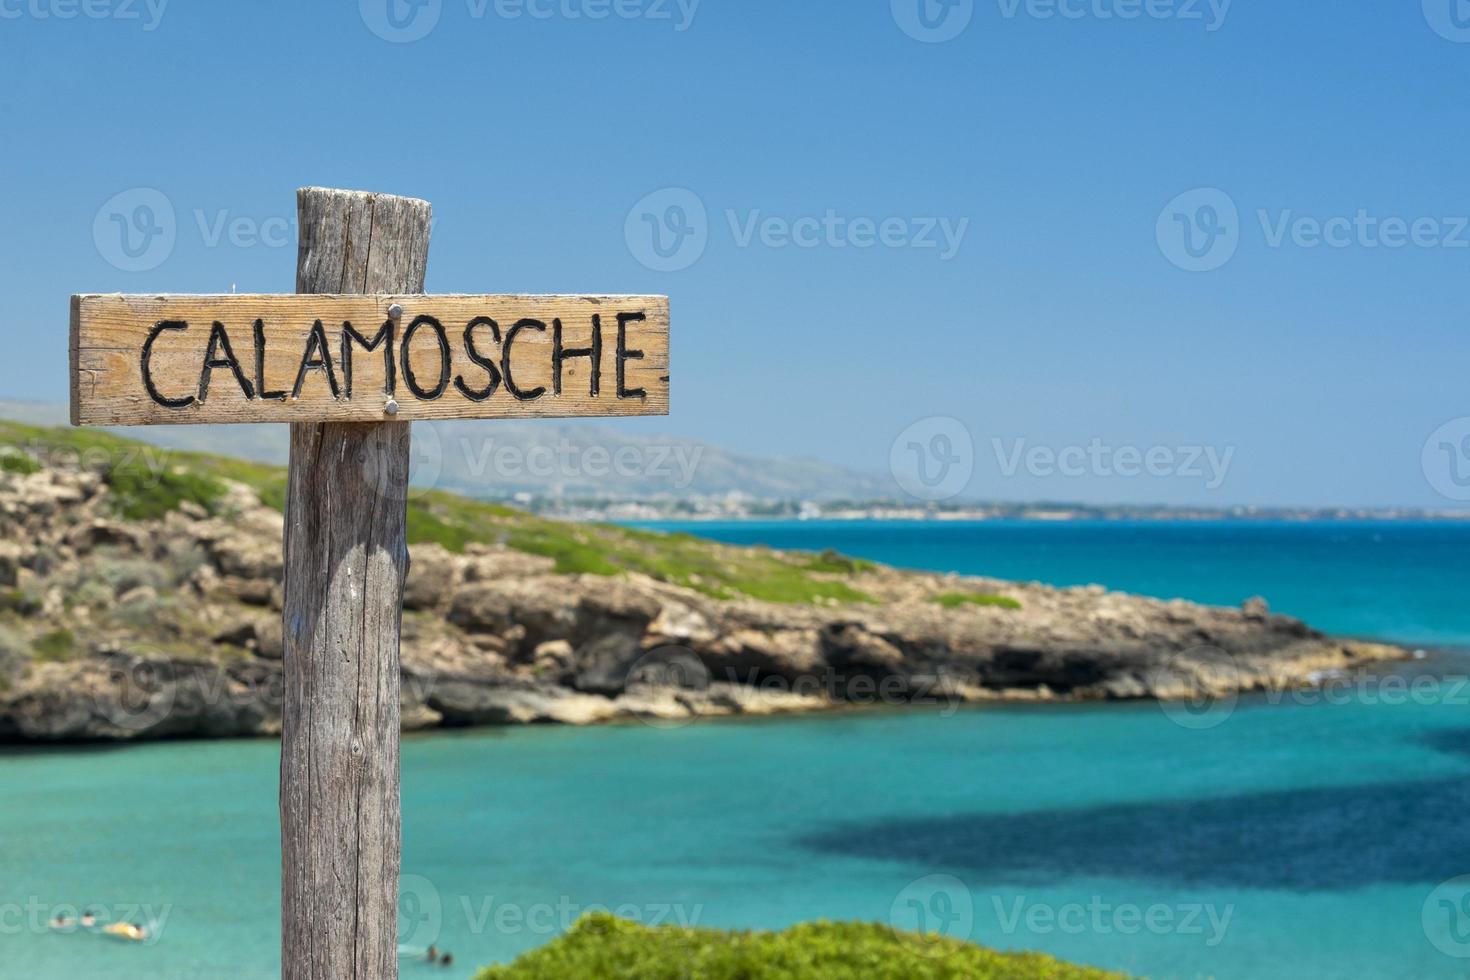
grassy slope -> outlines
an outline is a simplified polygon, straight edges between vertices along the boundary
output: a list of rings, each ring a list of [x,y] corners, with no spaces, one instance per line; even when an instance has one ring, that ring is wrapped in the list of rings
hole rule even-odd
[[[1045,955],[1002,953],[956,940],[902,933],[882,925],[826,922],[802,924],[780,933],[723,931],[674,927],[650,928],[602,914],[592,914],[582,918],[568,934],[506,965],[486,968],[475,980],[541,980],[633,978],[640,980],[933,980],[1115,980],[1119,974],[1065,964]]]
[[[776,602],[866,602],[872,600],[843,580],[868,564],[835,554],[807,555],[724,547],[687,535],[669,535],[599,524],[574,524],[538,518],[501,505],[475,501],[440,491],[415,491],[407,505],[410,544],[436,542],[457,553],[471,543],[504,544],[514,549],[555,559],[558,572],[614,575],[633,570],[719,598],[743,595]],[[104,469],[118,515],[127,519],[156,519],[189,500],[218,514],[226,494],[225,480],[252,486],[268,506],[283,508],[287,476],[282,468],[213,456],[164,450],[90,429],[45,428],[0,421],[0,478],[35,470],[34,457],[56,466],[76,466],[79,453],[82,467]]]

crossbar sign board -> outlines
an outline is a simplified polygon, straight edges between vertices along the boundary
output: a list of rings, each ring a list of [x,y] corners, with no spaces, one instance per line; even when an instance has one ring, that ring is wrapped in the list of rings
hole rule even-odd
[[[548,295],[89,295],[71,298],[72,423],[79,425],[122,425],[580,417],[668,415],[669,405],[669,304],[664,296]]]

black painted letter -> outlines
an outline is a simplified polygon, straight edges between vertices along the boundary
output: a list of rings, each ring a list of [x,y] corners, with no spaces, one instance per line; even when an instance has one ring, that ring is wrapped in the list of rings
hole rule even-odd
[[[384,393],[390,396],[396,391],[395,363],[393,354],[394,342],[394,323],[391,319],[386,321],[370,342],[364,338],[348,320],[343,322],[340,360],[342,368],[344,396],[350,401],[353,393],[353,371],[352,346],[354,342],[370,353],[382,345],[384,364]]]
[[[263,320],[257,319],[254,323],[255,381],[258,395],[262,400],[277,401],[284,401],[287,395],[284,391],[272,391],[267,388],[265,377],[265,363],[266,343]]]
[[[154,343],[163,332],[173,330],[187,330],[188,326],[187,321],[160,321],[151,330],[142,348],[141,355],[141,370],[145,388],[154,402],[167,408],[184,408],[194,403],[195,397],[191,395],[178,399],[171,399],[164,396],[156,389],[151,372],[151,360]]]
[[[501,335],[497,322],[489,317],[482,316],[471,319],[464,332],[464,341],[467,353],[471,361],[485,369],[489,378],[487,386],[477,391],[467,386],[462,375],[456,376],[454,383],[457,390],[472,402],[482,402],[491,397],[501,384],[501,374],[493,360],[482,355],[479,351],[474,339],[474,331],[477,326],[489,326],[495,345],[501,345]]]
[[[436,400],[442,396],[450,383],[452,369],[450,349],[443,324],[432,316],[422,315],[414,319],[404,333],[401,348],[401,360],[403,377],[406,386],[415,397],[422,400]],[[434,332],[440,352],[440,373],[436,387],[430,390],[422,389],[418,384],[410,361],[410,346],[414,335],[420,326],[429,326]]]
[[[581,357],[588,357],[591,363],[590,386],[590,396],[597,397],[600,391],[600,373],[602,345],[600,315],[594,314],[592,318],[592,331],[591,346],[586,348],[564,348],[562,337],[563,330],[561,319],[553,319],[553,347],[552,354],[553,392],[559,396],[562,392],[562,367],[565,360]]]
[[[646,398],[646,390],[642,388],[627,389],[625,385],[626,375],[626,361],[643,359],[644,351],[637,349],[629,350],[627,346],[626,329],[627,323],[646,320],[645,313],[638,313],[620,313],[616,316],[618,321],[617,336],[616,373],[617,396],[619,399],[628,398]]]
[[[322,321],[318,319],[314,323],[306,344],[292,393],[293,399],[299,398],[302,390],[306,375],[309,370],[324,370],[334,399],[340,399],[339,386],[330,356],[329,346]]]
[[[513,325],[506,335],[502,348],[502,371],[506,388],[519,400],[526,401],[533,400],[542,396],[546,390],[543,385],[527,391],[520,389],[514,381],[511,369],[511,359],[512,347],[517,336],[523,328],[545,332],[546,326],[543,322],[532,319],[522,319]]]
[[[241,367],[233,352],[225,327],[220,321],[214,321],[212,327],[211,333],[207,346],[198,389],[198,401],[204,404],[208,395],[213,369],[225,367],[230,369],[247,400],[254,400],[255,392],[253,387],[243,374]],[[222,347],[224,353],[223,357],[219,356],[219,351]]]

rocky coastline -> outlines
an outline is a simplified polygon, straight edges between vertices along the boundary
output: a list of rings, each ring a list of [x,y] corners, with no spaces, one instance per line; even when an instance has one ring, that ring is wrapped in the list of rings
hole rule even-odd
[[[997,701],[1082,701],[1183,698],[1314,684],[1323,676],[1409,655],[1400,647],[1329,637],[1296,620],[1272,614],[1261,599],[1232,610],[1111,592],[902,571],[834,556],[761,555],[859,598],[784,602],[701,590],[697,576],[679,584],[636,569],[613,575],[559,572],[556,557],[524,550],[511,541],[413,544],[404,613],[402,717],[405,729],[544,723],[579,725],[635,720],[675,726],[698,718],[817,711],[872,704],[959,705]],[[0,742],[36,743],[267,736],[280,733],[282,517],[254,486],[226,481],[226,494],[205,506],[187,499],[145,518],[119,516],[107,469],[8,465],[0,491]],[[745,550],[700,544],[713,563]]]

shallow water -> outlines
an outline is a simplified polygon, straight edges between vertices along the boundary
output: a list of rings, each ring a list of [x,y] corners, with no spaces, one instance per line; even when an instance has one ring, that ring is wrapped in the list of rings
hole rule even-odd
[[[546,940],[583,909],[600,904],[646,920],[769,928],[818,917],[924,924],[1002,947],[1043,949],[1068,958],[1159,977],[1463,977],[1464,967],[1433,944],[1468,953],[1431,893],[1439,882],[1470,870],[1470,735],[1464,706],[1422,698],[1386,704],[1270,705],[1249,701],[1210,731],[1184,729],[1153,705],[907,711],[656,730],[642,726],[587,730],[530,729],[408,739],[404,755],[404,942],[449,948],[463,967],[505,959]],[[168,744],[115,750],[11,753],[0,760],[0,901],[12,908],[88,902],[113,910],[146,905],[162,926],[157,944],[136,947],[85,934],[58,935],[5,922],[5,976],[266,977],[278,969],[276,745],[266,742]],[[404,975],[439,973],[408,963]]]
[[[1452,653],[1401,666],[1402,683],[1365,682],[1320,698],[1254,698],[1186,714],[1151,705],[928,708],[787,720],[708,723],[679,728],[533,729],[442,734],[405,740],[403,942],[452,950],[454,971],[406,961],[404,976],[456,976],[546,942],[584,910],[601,905],[633,918],[731,927],[777,927],[817,917],[890,921],[1156,977],[1462,977],[1470,970],[1470,909],[1461,886],[1438,886],[1470,870],[1470,658]],[[277,745],[236,741],[60,751],[12,750],[0,757],[0,977],[271,977],[279,968]],[[1423,525],[1057,527],[1053,525],[701,526],[696,530],[942,568],[1078,582],[1231,603],[1255,592],[1327,629],[1430,644],[1470,639],[1470,605],[1464,601],[1470,528]],[[155,923],[159,940],[143,946],[45,930],[43,922],[70,902]]]

